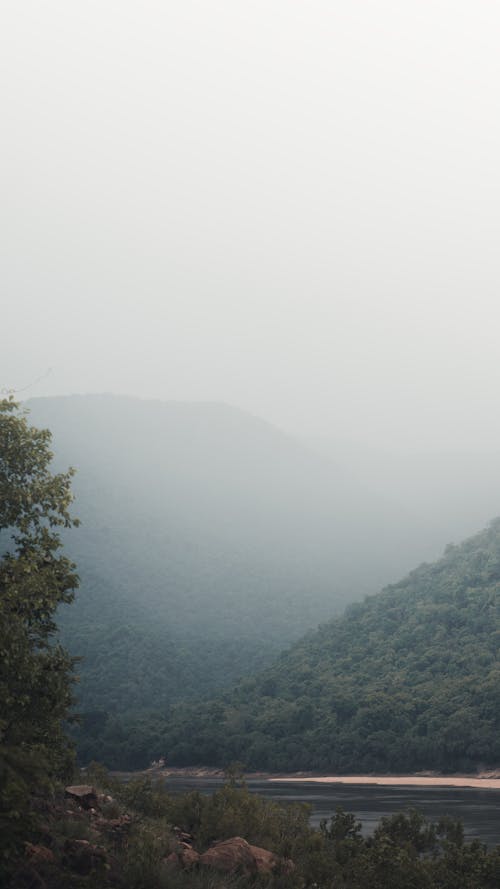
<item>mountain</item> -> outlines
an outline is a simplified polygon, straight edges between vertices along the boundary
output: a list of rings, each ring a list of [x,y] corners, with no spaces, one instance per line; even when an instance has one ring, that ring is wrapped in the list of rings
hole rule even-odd
[[[329,622],[291,647],[272,667],[255,678],[244,679],[231,693],[203,707],[178,709],[164,722],[163,750],[171,764],[203,763],[216,765],[238,759],[250,767],[283,770],[311,769],[337,773],[400,772],[430,769],[457,771],[500,763],[500,518],[484,531],[458,546],[449,546],[441,559],[432,564],[423,564],[401,581],[358,604],[349,606],[344,615]]]
[[[359,483],[339,465],[250,414],[222,404],[151,401],[107,395],[38,398],[27,402],[31,423],[52,430],[56,467],[76,466],[74,512],[83,525],[65,537],[65,549],[77,564],[82,583],[75,603],[59,613],[62,639],[73,654],[80,657],[79,707],[96,726],[109,714],[154,709],[161,712],[173,701],[208,694],[270,664],[282,648],[339,611],[347,603],[377,589],[423,558],[432,557],[441,541],[430,521],[416,520],[409,509]]]

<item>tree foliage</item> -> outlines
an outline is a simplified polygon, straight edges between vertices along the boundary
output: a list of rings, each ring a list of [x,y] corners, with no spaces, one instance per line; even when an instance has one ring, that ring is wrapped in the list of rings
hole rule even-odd
[[[0,648],[0,819],[1,851],[6,856],[25,830],[32,790],[65,773],[71,762],[71,748],[63,729],[63,720],[67,717],[71,702],[72,660],[64,649],[53,641],[56,628],[54,617],[58,605],[71,601],[77,582],[74,565],[59,552],[61,544],[59,530],[78,524],[70,515],[72,470],[57,474],[51,472],[50,432],[30,427],[26,415],[12,399],[2,399],[0,403]]]
[[[374,592],[389,578],[413,565],[416,552],[434,551],[436,532],[408,526],[409,503],[403,515],[357,486],[346,472],[270,425],[235,408],[214,404],[151,401],[110,395],[38,398],[29,402],[31,421],[52,430],[56,462],[76,465],[75,506],[84,526],[63,544],[78,566],[81,583],[73,607],[63,609],[58,620],[64,646],[82,658],[77,694],[79,711],[94,722],[97,710],[112,734],[115,717],[125,712],[140,717],[152,709],[164,712],[175,701],[209,697],[270,665],[284,648],[365,592]],[[89,730],[81,747],[83,760],[109,755]]]
[[[138,765],[143,754],[165,755],[169,764],[188,765],[199,763],[222,766],[236,758],[251,768],[286,771],[309,769],[332,773],[405,772],[427,769],[458,771],[497,766],[500,761],[500,519],[484,531],[459,546],[449,547],[441,560],[421,566],[400,582],[348,609],[343,616],[322,626],[286,651],[268,671],[246,679],[218,700],[177,706],[161,719],[152,717],[135,726],[113,723],[100,736],[118,767],[120,752]],[[117,742],[112,748],[111,733]]]

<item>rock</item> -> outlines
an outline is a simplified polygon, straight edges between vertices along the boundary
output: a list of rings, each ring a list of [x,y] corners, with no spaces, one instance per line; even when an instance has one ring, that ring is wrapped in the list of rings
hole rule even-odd
[[[98,797],[95,788],[89,785],[78,785],[74,786],[65,787],[65,796],[77,801],[82,808],[87,809],[95,809],[98,802]]]
[[[180,861],[181,866],[186,869],[190,869],[199,863],[200,857],[199,853],[197,852],[189,846],[184,846],[177,854]]]
[[[229,873],[239,870],[246,874],[256,873],[257,869],[257,865],[250,846],[246,840],[240,837],[234,837],[227,840],[217,843],[199,857],[199,861],[200,865]]]
[[[183,831],[178,831],[177,834],[178,839],[183,842],[187,843],[191,845],[193,840],[193,836],[190,834]]]
[[[54,853],[50,849],[43,845],[38,845],[29,843],[25,843],[25,853],[27,858],[35,865],[45,863],[52,863],[55,859]]]
[[[181,867],[180,856],[175,852],[171,852],[167,857],[162,860],[164,864],[169,866],[176,867]]]
[[[215,844],[209,850],[199,857],[199,864],[229,873],[239,870],[246,874],[271,874],[277,869],[284,874],[289,874],[296,868],[291,860],[281,858],[274,853],[263,848],[250,845],[247,841],[240,837],[235,837]]]
[[[130,828],[132,823],[131,818],[127,813],[117,818],[109,819],[100,817],[95,819],[93,823],[94,828],[99,831],[110,834],[116,837],[125,834]]]
[[[198,865],[200,857],[198,853],[188,844],[183,843],[178,846],[176,851],[169,854],[163,861],[164,864],[176,867],[181,867],[186,870]]]
[[[249,848],[250,849],[255,861],[256,867],[258,873],[271,873],[280,863],[280,858],[273,853],[263,848],[250,845]]]

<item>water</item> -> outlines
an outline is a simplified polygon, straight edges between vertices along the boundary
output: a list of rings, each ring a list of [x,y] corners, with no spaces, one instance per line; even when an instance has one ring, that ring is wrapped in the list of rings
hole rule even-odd
[[[311,825],[318,826],[321,819],[331,817],[339,805],[347,812],[352,812],[362,824],[364,836],[371,834],[382,817],[411,808],[417,808],[427,819],[435,821],[446,814],[463,821],[466,840],[478,839],[489,845],[500,844],[500,790],[468,788],[398,786],[394,787],[330,784],[282,782],[275,783],[264,780],[248,780],[249,791],[273,800],[286,803],[297,802],[308,803],[312,806]],[[169,792],[187,792],[195,790],[209,794],[222,785],[223,780],[219,778],[202,778],[170,777],[165,781]]]

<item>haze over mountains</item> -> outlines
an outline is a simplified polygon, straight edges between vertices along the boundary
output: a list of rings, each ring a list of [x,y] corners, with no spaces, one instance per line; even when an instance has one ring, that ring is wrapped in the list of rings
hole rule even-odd
[[[423,545],[422,558],[436,558],[447,542],[457,542],[481,528],[500,512],[500,473],[499,450],[493,443],[486,442],[482,448],[467,448],[460,438],[453,447],[439,448],[422,447],[418,441],[413,448],[378,448],[365,443],[344,441],[340,435],[338,439],[316,438],[309,440],[311,446],[344,468],[346,475],[376,495],[392,502],[396,511],[400,509],[409,510],[414,518],[420,520],[425,533],[415,540],[416,548]]]
[[[393,580],[423,560],[434,557],[455,532],[470,531],[476,513],[487,507],[483,487],[471,509],[438,511],[438,497],[424,513],[421,500],[401,497],[397,484],[384,481],[354,454],[339,453],[335,461],[252,415],[223,404],[148,401],[118,396],[93,395],[33,399],[28,404],[33,424],[51,429],[57,467],[76,466],[74,512],[83,520],[80,528],[66,537],[65,549],[76,560],[82,581],[75,604],[60,613],[63,640],[74,654],[81,655],[79,701],[83,711],[115,712],[163,708],[176,700],[205,695],[269,664],[282,649],[353,601]]]
[[[29,401],[32,422],[52,429],[57,466],[75,465],[75,512],[83,522],[77,533],[68,535],[66,547],[77,563],[83,583],[75,605],[61,616],[64,637],[71,649],[83,655],[81,699],[94,706],[104,703],[91,676],[106,676],[103,692],[107,704],[119,708],[124,701],[142,706],[209,690],[269,661],[286,644],[331,615],[344,604],[397,575],[413,558],[413,546],[407,547],[409,518],[350,479],[345,480],[342,469],[258,418],[225,405],[169,403],[107,396],[77,396]],[[155,681],[143,660],[162,663]],[[137,657],[149,654],[156,639],[162,658]],[[123,699],[110,682],[110,669],[123,691]],[[128,652],[118,657],[116,672],[113,668],[121,643]],[[365,551],[359,559],[360,540]]]
[[[442,558],[430,565],[423,564],[398,583],[347,608],[345,614],[323,625],[284,652],[266,672],[242,680],[233,690],[208,703],[173,708],[163,719],[135,725],[130,733],[111,728],[115,743],[105,749],[116,765],[137,762],[142,753],[165,753],[171,765],[202,763],[221,766],[236,759],[251,768],[286,771],[315,769],[327,774],[406,773],[424,769],[452,772],[497,767],[500,760],[500,519],[485,530],[458,546],[449,546]]]

